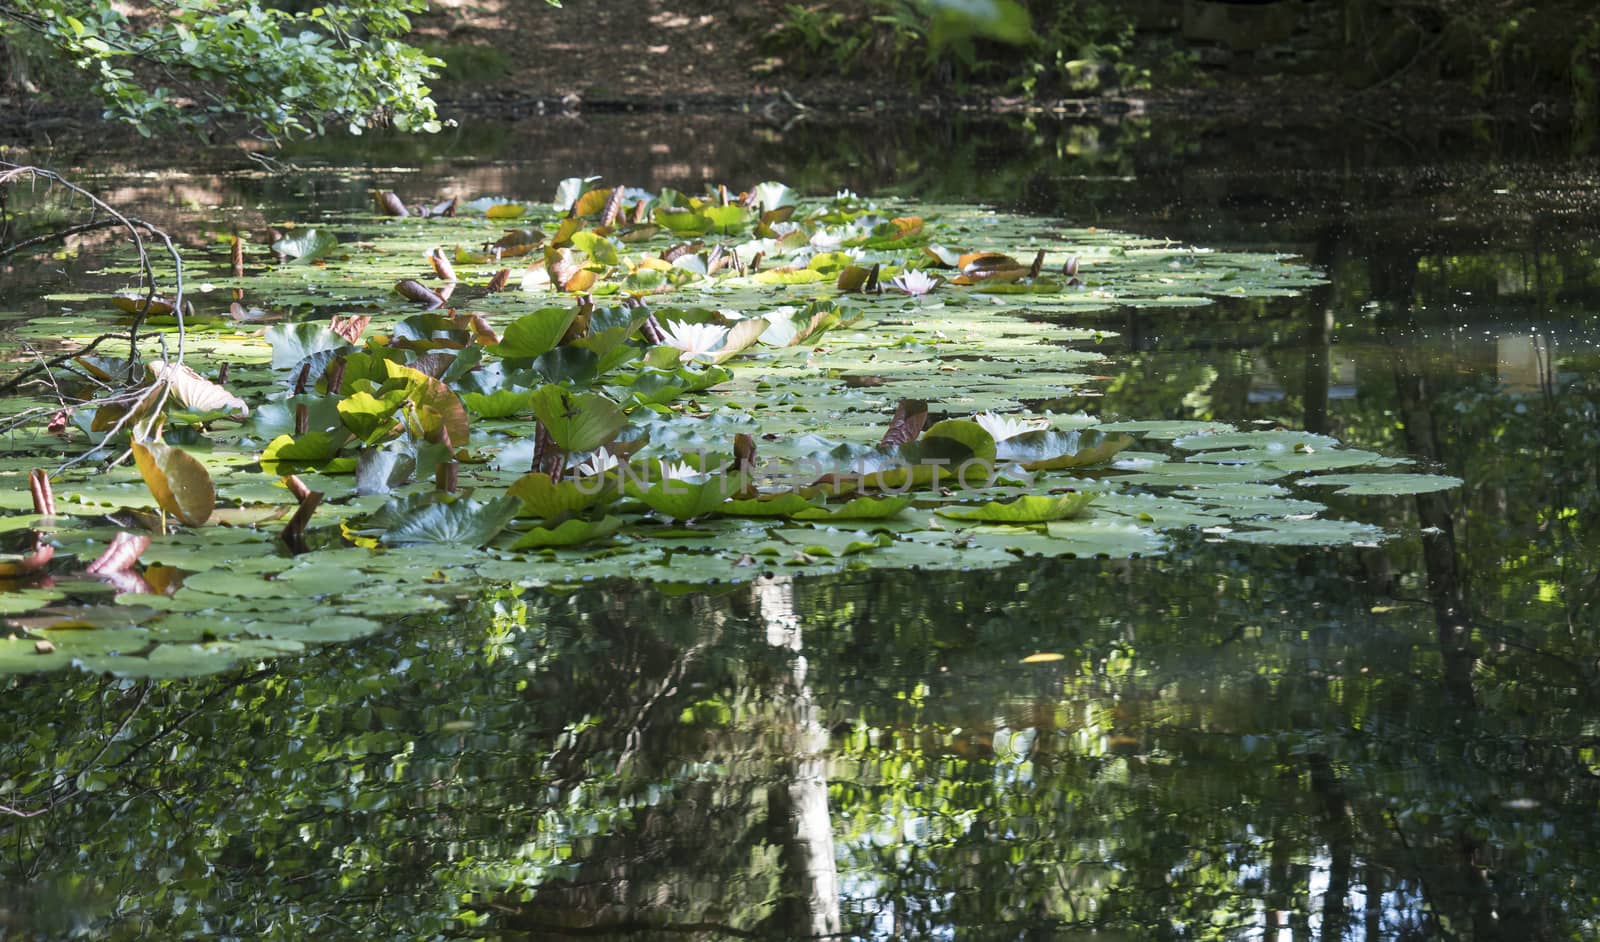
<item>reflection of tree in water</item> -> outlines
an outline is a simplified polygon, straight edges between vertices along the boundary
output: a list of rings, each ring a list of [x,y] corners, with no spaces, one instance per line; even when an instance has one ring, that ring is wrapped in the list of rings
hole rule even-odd
[[[806,680],[806,659],[799,655],[801,626],[790,605],[788,580],[765,580],[737,594],[728,608],[712,607],[702,599],[667,600],[650,591],[622,592],[584,624],[607,655],[577,669],[570,681],[602,692],[595,726],[553,757],[563,786],[603,782],[606,803],[637,805],[617,829],[574,846],[575,874],[530,887],[527,900],[506,897],[490,906],[507,928],[522,931],[717,931],[736,934],[825,935],[839,931],[838,895],[823,753],[828,741]],[[662,604],[690,634],[674,642],[639,629],[637,611]],[[745,645],[764,637],[770,649],[740,656],[723,642],[730,632]],[[685,716],[717,710],[725,722],[703,727]]]

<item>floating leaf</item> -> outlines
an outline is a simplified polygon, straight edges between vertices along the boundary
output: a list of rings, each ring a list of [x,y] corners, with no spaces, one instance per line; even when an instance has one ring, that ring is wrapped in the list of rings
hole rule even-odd
[[[720,510],[722,504],[742,488],[742,481],[737,477],[719,474],[710,474],[683,478],[666,478],[646,487],[634,481],[628,482],[627,491],[629,495],[643,502],[657,512],[677,520],[693,519]]]
[[[793,517],[799,514],[819,510],[824,518],[828,515],[825,509],[817,502],[792,491],[786,491],[775,495],[764,495],[760,497],[729,500],[721,507],[721,512],[731,516],[758,517]]]
[[[1397,473],[1367,473],[1363,474],[1342,474],[1324,475],[1302,478],[1297,483],[1301,485],[1330,486],[1339,486],[1338,494],[1357,496],[1408,495],[1430,493],[1459,487],[1464,483],[1462,479],[1448,475]]]
[[[451,502],[438,502],[401,513],[398,520],[386,528],[380,538],[383,542],[395,544],[418,543],[433,543],[478,546],[488,543],[512,520],[520,506],[520,501],[510,497],[504,497],[483,503],[464,499]]]
[[[1066,431],[1048,429],[1011,436],[997,443],[995,456],[999,461],[1020,463],[1028,471],[1062,470],[1103,464],[1131,445],[1134,439],[1126,435],[1109,435],[1094,429]]]
[[[553,528],[533,528],[523,533],[511,548],[521,550],[576,545],[610,535],[621,528],[624,521],[619,517],[608,516],[597,522],[575,519],[568,520]]]
[[[557,482],[542,472],[532,472],[513,483],[507,493],[521,502],[519,513],[548,521],[561,520],[604,502],[614,500],[617,495],[614,479],[599,476],[570,479]]]
[[[337,250],[339,246],[338,240],[332,233],[314,228],[310,228],[278,240],[271,245],[273,251],[286,256],[301,264],[309,263],[325,257]]]
[[[853,532],[830,529],[781,529],[773,532],[775,536],[795,545],[800,552],[809,556],[842,557],[875,550],[891,545],[894,541],[890,534],[882,532],[870,533],[858,530]]]
[[[1098,495],[1091,493],[1068,493],[1063,495],[1047,496],[1025,495],[1008,502],[991,502],[977,506],[945,506],[935,510],[939,515],[957,519],[1004,523],[1037,523],[1081,516]]]
[[[1300,453],[1310,450],[1325,450],[1337,448],[1339,444],[1338,440],[1328,436],[1310,432],[1274,430],[1268,431],[1225,432],[1203,434],[1183,434],[1172,440],[1175,447],[1190,451],[1217,451],[1227,449],[1261,449],[1283,454]]]
[[[201,526],[209,519],[216,506],[216,496],[210,475],[199,461],[180,449],[161,442],[134,442],[131,447],[137,468],[160,507],[189,526]]]
[[[841,505],[835,506],[816,507],[791,514],[795,519],[812,520],[847,521],[851,520],[872,521],[888,519],[899,514],[912,504],[913,500],[910,496],[877,497],[865,496],[852,499]]]
[[[1388,534],[1381,528],[1371,524],[1346,521],[1315,519],[1287,519],[1261,522],[1260,529],[1238,530],[1226,534],[1228,539],[1241,542],[1275,545],[1325,546],[1378,543],[1387,538]]]

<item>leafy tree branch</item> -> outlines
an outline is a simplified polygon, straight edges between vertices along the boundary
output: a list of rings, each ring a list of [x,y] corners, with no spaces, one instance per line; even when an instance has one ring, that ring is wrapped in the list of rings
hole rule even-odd
[[[367,0],[319,5],[303,11],[282,10],[249,0],[187,0],[134,6],[130,12],[108,0],[0,0],[0,35],[26,34],[46,51],[80,70],[104,105],[106,117],[125,121],[147,136],[177,126],[200,128],[241,121],[271,139],[320,135],[341,125],[356,134],[369,127],[390,126],[409,131],[435,131],[440,126],[427,83],[442,63],[403,42],[411,27],[410,16],[425,9],[426,0]]]

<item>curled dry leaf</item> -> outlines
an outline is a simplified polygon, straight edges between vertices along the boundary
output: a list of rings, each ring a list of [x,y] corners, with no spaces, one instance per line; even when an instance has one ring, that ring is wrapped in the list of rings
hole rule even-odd
[[[622,213],[623,203],[623,188],[618,187],[613,189],[602,210],[599,221],[601,226],[611,227],[615,225]]]
[[[614,190],[608,188],[604,189],[591,190],[581,195],[573,204],[570,216],[574,218],[579,218],[601,214],[611,202]]]
[[[377,203],[380,214],[397,217],[408,217],[410,214],[402,200],[392,191],[383,191],[377,195]]]
[[[999,253],[985,252],[963,254],[958,261],[961,272],[951,283],[959,285],[971,285],[983,282],[1011,282],[1019,280],[1029,274],[1029,270],[1010,256]]]
[[[921,400],[904,399],[899,402],[894,416],[880,443],[880,447],[890,447],[904,445],[916,440],[921,434],[928,419],[927,403]]]
[[[735,473],[754,475],[758,469],[758,462],[754,438],[750,434],[740,433],[735,435],[734,441]]]
[[[35,535],[35,546],[29,553],[20,555],[8,554],[0,559],[0,576],[5,578],[21,576],[38,571],[48,564],[55,554],[55,548],[52,544],[45,542],[41,535]]]
[[[455,282],[458,278],[451,262],[442,249],[435,247],[429,251],[427,258],[437,277],[446,282]]]
[[[296,511],[282,531],[281,538],[292,555],[300,555],[309,551],[309,547],[304,538],[306,528],[324,496],[323,492],[310,490],[301,484],[299,489],[291,488],[299,501]],[[290,480],[299,483],[298,477],[290,476]]]
[[[329,321],[329,328],[332,332],[353,345],[358,344],[360,338],[373,318],[369,315],[334,315]]]
[[[504,236],[485,246],[504,250],[521,249],[514,254],[525,254],[527,250],[543,243],[546,235],[538,229],[526,228],[506,230]]]
[[[445,300],[441,295],[417,281],[410,279],[405,279],[396,283],[394,290],[404,298],[425,305],[425,310],[435,310],[444,306]]]
[[[85,568],[87,573],[98,576],[107,576],[131,571],[144,551],[149,547],[152,541],[151,536],[121,530],[114,537],[105,550]]]
[[[486,293],[495,293],[504,289],[509,280],[511,273],[510,268],[502,268],[491,278],[486,287]]]
[[[157,360],[150,363],[149,368],[159,381],[167,384],[174,399],[187,408],[199,412],[225,411],[247,417],[251,413],[247,404],[222,386],[201,376],[185,364]]]
[[[495,331],[482,314],[471,312],[457,314],[455,320],[457,325],[471,332],[473,336],[474,341],[483,346],[493,345],[499,342],[499,338]]]
[[[30,489],[35,513],[44,516],[54,516],[56,512],[52,485],[48,473],[41,469],[32,469],[29,475]]]

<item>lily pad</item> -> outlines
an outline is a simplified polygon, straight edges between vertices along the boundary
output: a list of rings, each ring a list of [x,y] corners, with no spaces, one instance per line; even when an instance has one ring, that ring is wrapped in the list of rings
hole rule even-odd
[[[325,257],[338,250],[339,244],[337,237],[325,230],[310,228],[284,237],[273,243],[271,247],[273,251],[291,258],[294,262],[303,264],[312,262]]]
[[[521,550],[576,545],[611,535],[623,526],[624,520],[614,516],[608,516],[599,521],[589,521],[577,519],[570,519],[553,528],[536,527],[524,532],[513,545],[513,549]]]
[[[1026,495],[1007,502],[991,502],[976,506],[961,505],[940,507],[935,512],[940,515],[956,519],[1001,523],[1037,523],[1081,516],[1098,495],[1091,493],[1068,493],[1054,496]]]
[[[1378,543],[1387,538],[1387,531],[1374,525],[1360,522],[1316,519],[1287,519],[1251,524],[1259,529],[1237,530],[1226,534],[1228,539],[1240,542],[1274,545],[1328,546]]]
[[[1421,494],[1453,489],[1459,487],[1464,483],[1462,479],[1453,476],[1433,474],[1389,473],[1368,473],[1364,474],[1346,474],[1320,475],[1300,479],[1296,483],[1303,486],[1338,486],[1336,493],[1343,495],[1362,496],[1392,496]]]
[[[451,502],[437,502],[397,514],[399,518],[386,527],[380,537],[383,542],[396,544],[417,543],[433,543],[481,546],[493,539],[512,520],[522,503],[508,496],[487,502],[480,502],[464,499]]]

